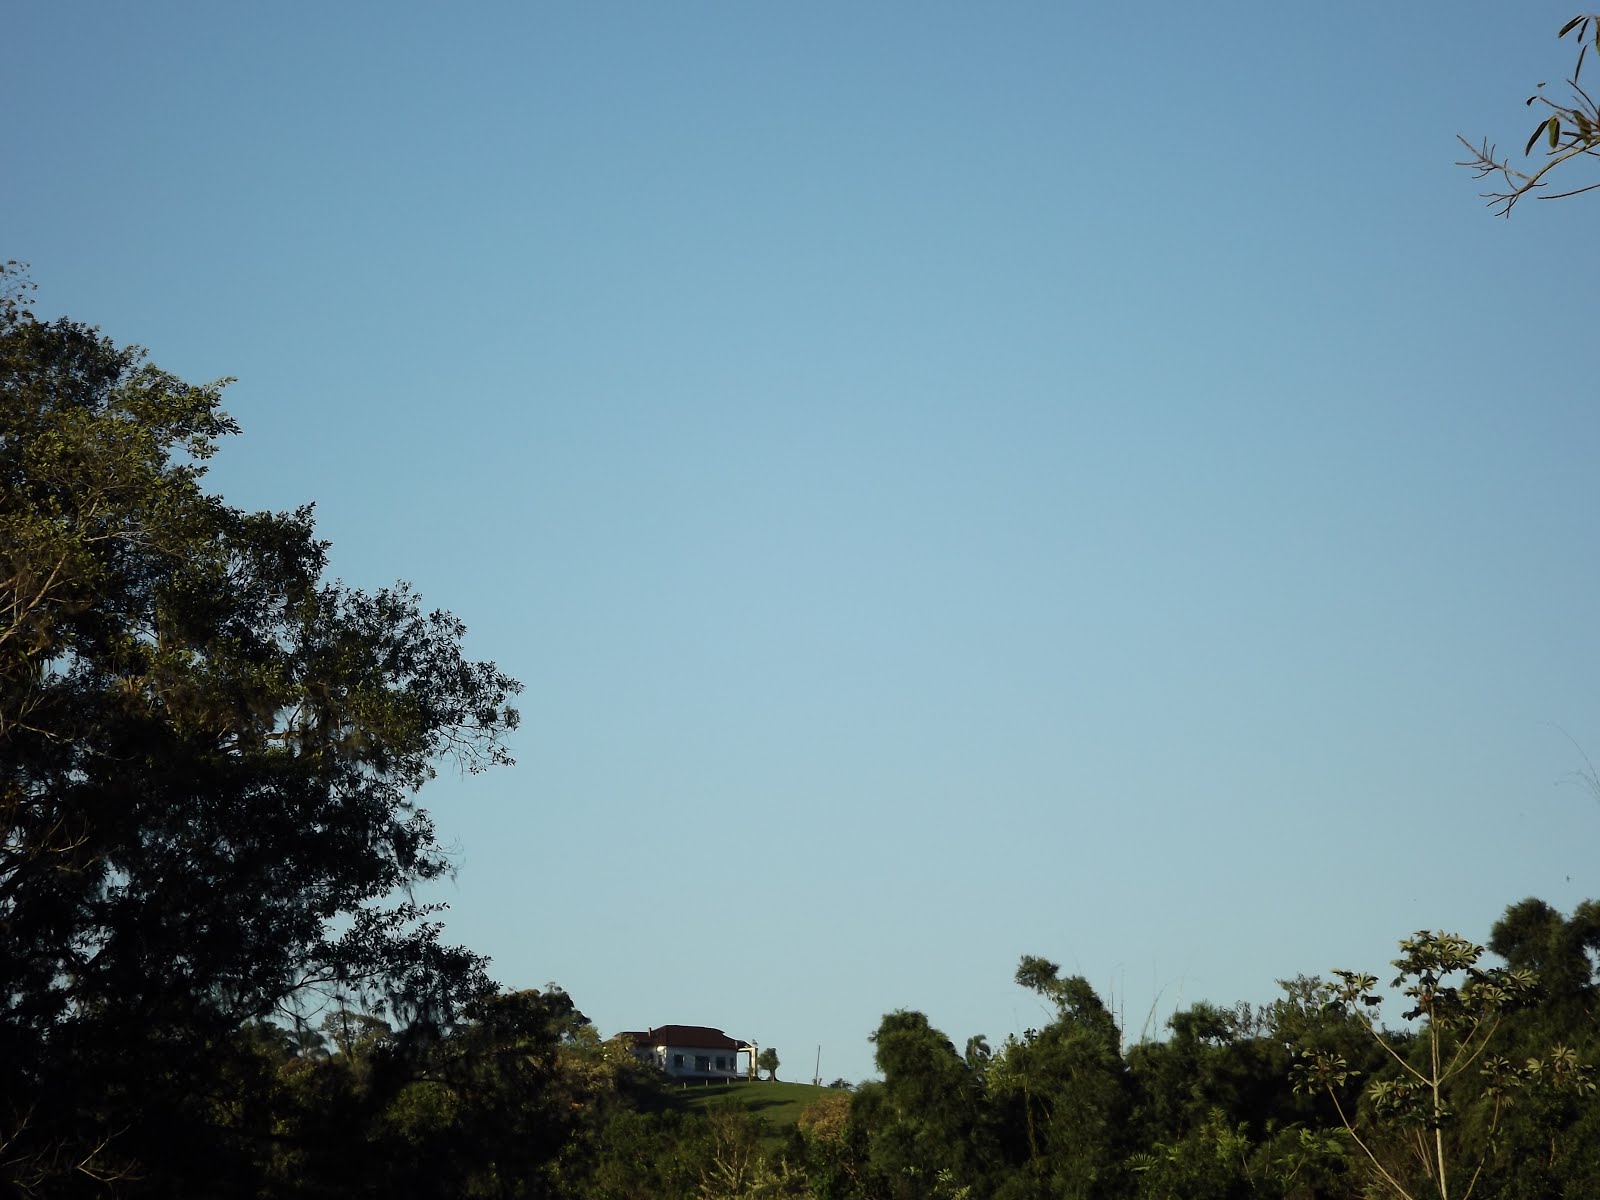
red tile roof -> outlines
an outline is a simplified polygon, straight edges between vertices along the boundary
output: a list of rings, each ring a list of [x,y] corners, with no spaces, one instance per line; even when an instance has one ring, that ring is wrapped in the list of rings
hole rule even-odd
[[[621,1035],[631,1037],[636,1045],[661,1046],[678,1046],[695,1049],[728,1050],[736,1051],[747,1048],[748,1044],[732,1038],[719,1029],[701,1026],[670,1024],[642,1032],[626,1031]]]

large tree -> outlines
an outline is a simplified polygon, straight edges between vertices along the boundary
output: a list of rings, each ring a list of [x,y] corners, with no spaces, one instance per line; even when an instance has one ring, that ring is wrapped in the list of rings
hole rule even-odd
[[[203,465],[234,425],[219,406],[223,383],[190,386],[79,322],[34,318],[12,268],[0,289],[0,1178],[23,1184],[65,1168],[80,1176],[144,1171],[123,1154],[159,1123],[169,1144],[185,1120],[210,1127],[205,1081],[230,1035],[250,1021],[311,1013],[331,994],[406,1018],[444,1019],[487,986],[481,958],[441,943],[431,907],[412,900],[409,888],[450,869],[416,793],[444,757],[473,770],[509,761],[502,736],[516,725],[511,677],[462,655],[463,626],[447,613],[426,611],[406,584],[369,594],[324,579],[327,545],[315,536],[311,511],[242,512],[202,489]]]

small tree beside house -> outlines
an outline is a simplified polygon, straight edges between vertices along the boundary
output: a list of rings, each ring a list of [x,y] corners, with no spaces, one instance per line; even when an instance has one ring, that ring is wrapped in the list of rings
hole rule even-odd
[[[774,1048],[768,1047],[760,1051],[756,1064],[759,1070],[767,1072],[769,1081],[776,1081],[776,1071],[780,1064],[779,1056]]]

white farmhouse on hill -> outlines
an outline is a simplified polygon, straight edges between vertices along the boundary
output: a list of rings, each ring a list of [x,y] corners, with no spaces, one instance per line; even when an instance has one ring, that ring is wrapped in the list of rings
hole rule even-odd
[[[754,1077],[757,1048],[755,1044],[731,1038],[720,1029],[689,1025],[665,1025],[645,1031],[628,1031],[618,1035],[631,1040],[634,1055],[643,1061],[653,1063],[670,1077],[709,1080]],[[740,1053],[750,1056],[742,1067],[739,1061]]]

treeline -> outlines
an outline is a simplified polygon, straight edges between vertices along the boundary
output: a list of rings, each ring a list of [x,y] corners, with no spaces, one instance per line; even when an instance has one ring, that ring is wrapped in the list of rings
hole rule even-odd
[[[1513,907],[1491,933],[1500,968],[1462,939],[1423,934],[1404,941],[1395,971],[1410,1008],[1394,1032],[1381,1028],[1378,979],[1354,972],[1295,981],[1267,1008],[1195,1006],[1173,1016],[1167,1038],[1129,1046],[1093,988],[1040,958],[1023,959],[1016,982],[1041,996],[1052,1019],[996,1046],[972,1037],[960,1050],[918,1012],[888,1014],[873,1037],[881,1080],[826,1096],[784,1131],[738,1106],[685,1112],[624,1044],[602,1042],[562,991],[501,993],[481,956],[443,942],[435,909],[412,899],[414,887],[451,870],[417,795],[442,759],[472,770],[505,764],[517,682],[462,653],[463,626],[401,584],[371,594],[330,581],[310,510],[242,512],[201,488],[205,463],[235,426],[220,407],[221,384],[190,386],[79,322],[37,320],[13,263],[0,268],[0,1190],[23,1197],[326,1197],[665,1200],[755,1196],[877,1200],[1319,1197],[1600,1197],[1600,1107],[1594,1098],[1600,905],[1565,916],[1532,899]]]
[[[1081,978],[1062,978],[1048,961],[1024,958],[1016,981],[1049,1001],[1055,1019],[992,1048],[981,1038],[969,1039],[962,1053],[918,1012],[891,1013],[874,1036],[882,1081],[860,1089],[831,1139],[809,1138],[794,1148],[821,1197],[1057,1197],[1222,1200],[1236,1198],[1467,1197],[1521,1198],[1600,1195],[1600,1113],[1592,1065],[1600,1055],[1595,965],[1600,946],[1600,905],[1586,902],[1570,919],[1536,899],[1513,905],[1494,929],[1489,945],[1507,966],[1487,967],[1479,946],[1445,935],[1420,934],[1403,942],[1394,973],[1411,1023],[1386,1031],[1375,1019],[1384,1002],[1372,977],[1350,972],[1284,982],[1280,1000],[1263,1007],[1198,1004],[1172,1015],[1165,1038],[1120,1048],[1120,1031],[1092,988]]]
[[[1533,898],[1510,907],[1487,943],[1507,966],[1484,966],[1481,947],[1437,934],[1408,939],[1397,966],[1418,1018],[1398,1030],[1375,1024],[1369,977],[1295,978],[1269,1006],[1197,1004],[1172,1015],[1163,1038],[1121,1047],[1121,1031],[1091,986],[1038,958],[1023,959],[1016,980],[1046,1001],[1051,1020],[995,1045],[971,1036],[961,1050],[917,1011],[887,1014],[872,1038],[881,1079],[823,1093],[790,1128],[774,1128],[736,1097],[696,1110],[622,1039],[604,1041],[560,989],[486,995],[449,1027],[422,1020],[398,1028],[373,1015],[338,1009],[310,1028],[257,1022],[208,1041],[204,1056],[137,1081],[117,1078],[113,1053],[99,1082],[90,1063],[59,1092],[45,1085],[34,1109],[52,1128],[12,1128],[5,1179],[23,1195],[570,1198],[574,1200],[717,1200],[759,1196],[835,1200],[1185,1200],[1488,1197],[1507,1200],[1600,1195],[1600,1113],[1592,1064],[1600,1058],[1599,903],[1585,903],[1570,918]]]

